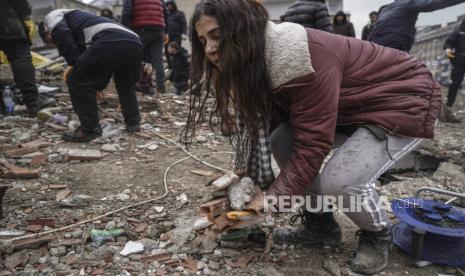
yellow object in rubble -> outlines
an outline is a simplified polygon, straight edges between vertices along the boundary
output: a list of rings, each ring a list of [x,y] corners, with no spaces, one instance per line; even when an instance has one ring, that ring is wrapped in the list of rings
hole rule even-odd
[[[227,218],[231,220],[240,220],[251,215],[252,215],[252,213],[247,211],[231,211],[227,213]]]
[[[32,61],[33,65],[35,66],[39,66],[43,64],[47,63],[51,61],[50,59],[46,57],[31,51]],[[0,51],[0,63],[3,64],[9,64],[8,58],[7,57],[3,51]]]
[[[47,63],[51,61],[50,59],[46,57],[31,51],[32,58],[32,62],[34,66],[39,66],[43,64]]]
[[[0,51],[0,64],[8,64],[8,60],[6,55],[5,55],[3,51]]]

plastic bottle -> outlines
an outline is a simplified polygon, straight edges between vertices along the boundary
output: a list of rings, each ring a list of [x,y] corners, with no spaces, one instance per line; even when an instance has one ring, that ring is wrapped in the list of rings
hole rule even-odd
[[[14,95],[12,90],[9,86],[5,86],[3,91],[2,96],[5,108],[5,111],[7,115],[12,115],[14,112]]]

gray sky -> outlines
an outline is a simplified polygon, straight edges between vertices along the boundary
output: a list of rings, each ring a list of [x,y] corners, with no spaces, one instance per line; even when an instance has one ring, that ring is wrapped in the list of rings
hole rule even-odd
[[[351,12],[351,20],[356,28],[357,37],[360,37],[364,25],[369,22],[368,15],[371,11],[376,10],[381,6],[392,2],[392,0],[344,0],[344,10],[349,12]],[[418,21],[416,25],[424,25],[441,24],[450,21],[456,20],[456,17],[460,15],[465,14],[465,4],[461,4],[445,9],[441,10],[431,13],[421,13]]]

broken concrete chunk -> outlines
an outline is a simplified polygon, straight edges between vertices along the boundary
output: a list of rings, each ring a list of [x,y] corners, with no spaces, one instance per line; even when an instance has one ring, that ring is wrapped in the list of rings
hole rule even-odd
[[[336,261],[331,259],[328,259],[324,261],[324,268],[333,276],[339,276],[341,275],[341,271],[339,265]]]
[[[230,186],[231,184],[239,182],[240,178],[235,174],[231,172],[230,172],[228,173],[227,173],[213,182],[212,184],[216,189],[221,190],[226,188]]]
[[[23,148],[43,148],[47,147],[51,145],[52,144],[48,142],[43,139],[38,139],[36,140],[35,140],[25,143],[20,146]]]
[[[10,158],[17,158],[25,156],[25,155],[33,153],[37,151],[37,148],[33,147],[24,147],[22,148],[17,148],[4,151],[5,156],[9,157]]]
[[[245,210],[246,204],[250,202],[255,192],[255,187],[252,179],[248,177],[243,177],[240,182],[233,183],[228,190],[228,197],[230,201],[230,205],[233,210]]]
[[[83,207],[88,205],[91,198],[90,196],[84,195],[76,195],[71,197],[65,198],[59,201],[58,202],[59,205],[65,207]]]
[[[39,171],[37,170],[31,170],[27,168],[18,167],[9,163],[5,161],[1,162],[0,163],[0,169],[3,173],[5,178],[18,178],[25,179],[38,178],[39,176]]]
[[[441,163],[437,171],[434,173],[433,178],[439,181],[443,181],[447,179],[454,183],[462,183],[463,179],[465,179],[465,173],[462,167],[459,165],[452,163],[448,162],[444,162],[442,163]]]
[[[161,213],[164,209],[164,207],[162,206],[154,206],[153,208],[157,213]]]
[[[72,191],[69,189],[65,189],[60,191],[59,191],[56,196],[56,201],[60,201],[64,199],[71,194]]]
[[[103,157],[100,151],[99,150],[79,149],[69,149],[68,152],[68,160],[77,160],[86,161],[99,160]]]
[[[188,202],[188,198],[186,194],[184,193],[182,193],[182,194],[176,197],[176,201],[177,200],[183,205],[187,203]]]
[[[102,151],[111,152],[115,152],[119,151],[119,148],[117,144],[105,144],[103,145],[102,145],[101,149]]]
[[[141,242],[137,242],[129,241],[120,253],[120,254],[124,256],[128,256],[132,254],[139,253],[144,251],[144,246]]]
[[[207,217],[200,217],[202,218],[198,218],[194,223],[194,230],[196,231],[201,230],[207,228],[212,225],[212,222],[209,221]]]

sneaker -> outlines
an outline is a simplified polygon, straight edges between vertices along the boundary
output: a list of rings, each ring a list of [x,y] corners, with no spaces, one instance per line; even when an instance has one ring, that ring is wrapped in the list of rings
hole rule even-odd
[[[461,123],[461,119],[460,121],[459,119],[455,117],[454,113],[449,109],[445,111],[446,113],[446,121],[450,123]]]
[[[58,105],[57,104],[54,98],[46,97],[42,95],[39,95],[37,100],[34,104],[27,106],[28,114],[29,117],[36,117],[37,114],[40,110],[51,107],[55,107]]]
[[[98,129],[97,127],[94,131],[88,131],[84,130],[80,127],[78,127],[78,129],[74,131],[66,131],[62,136],[63,140],[66,142],[83,143],[87,143],[102,136],[102,132],[99,127]]]
[[[383,270],[388,264],[389,258],[393,243],[393,238],[390,227],[389,227],[377,232],[372,232],[360,230],[356,234],[359,238],[359,246],[357,251],[351,261],[351,268],[353,272],[364,274],[374,274]]]
[[[327,247],[336,248],[340,247],[342,238],[340,226],[334,219],[333,213],[316,214],[304,211],[290,218],[291,224],[295,224],[297,219],[300,219],[300,225],[278,229],[274,230],[273,237],[276,244],[288,244],[301,245],[305,247],[308,246],[321,245]]]
[[[140,132],[141,129],[139,124],[137,124],[132,126],[128,125],[126,126],[126,130],[129,134],[130,133]]]
[[[461,123],[461,120],[457,119],[449,106],[443,104],[441,109],[439,119],[441,122],[452,123]]]

